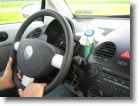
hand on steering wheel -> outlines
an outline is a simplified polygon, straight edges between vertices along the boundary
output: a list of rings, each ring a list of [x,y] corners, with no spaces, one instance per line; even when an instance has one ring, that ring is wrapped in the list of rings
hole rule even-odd
[[[68,71],[72,60],[74,44],[73,36],[71,28],[68,22],[65,17],[54,11],[46,9],[47,10],[42,10],[36,13],[31,16],[23,23],[21,27],[17,33],[15,40],[13,44],[11,52],[11,57],[14,59],[13,64],[13,68],[12,66],[13,71],[14,81],[16,85],[20,88],[24,89],[25,87],[20,81],[17,76],[16,74],[17,72],[17,67],[16,69],[17,63],[19,68],[22,71],[23,75],[27,77],[28,78],[32,78],[32,79],[41,77],[48,74],[50,72],[50,68],[53,67],[59,68],[60,70],[56,77],[53,80],[44,90],[44,94],[48,93],[52,90],[58,85],[62,82],[66,75]],[[63,56],[57,53],[55,47],[47,42],[43,40],[39,39],[21,39],[22,36],[24,32],[31,23],[35,20],[41,17],[45,17],[43,16],[49,16],[53,17],[58,20],[62,27],[63,28],[66,40],[66,48],[65,53]],[[45,34],[41,34],[42,38],[45,38],[46,36]]]
[[[27,86],[24,90],[20,89],[18,89],[18,90],[20,97],[42,97],[43,96],[44,88],[45,87],[48,85],[45,83],[31,83],[28,85]]]

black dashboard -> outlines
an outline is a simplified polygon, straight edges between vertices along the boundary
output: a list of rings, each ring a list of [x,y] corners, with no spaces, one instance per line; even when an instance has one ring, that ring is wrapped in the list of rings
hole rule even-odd
[[[93,49],[88,61],[88,69],[86,75],[87,76],[85,79],[86,88],[86,92],[87,96],[95,96],[114,97],[130,97],[130,26],[124,26],[114,31],[105,37],[105,39],[98,43],[96,47]]]
[[[130,18],[114,18],[86,19],[80,19],[76,20],[70,19],[67,18],[73,32],[73,36],[75,37],[75,51],[72,64],[70,69],[65,79],[64,83],[66,83],[68,89],[78,95],[76,96],[81,96],[79,93],[80,91],[82,94],[82,96],[88,97],[131,97],[131,82],[130,61]],[[103,40],[101,37],[99,41],[97,38],[97,43],[95,47],[91,46],[91,52],[90,54],[87,62],[84,61],[84,46],[80,45],[79,42],[80,37],[76,36],[76,32],[78,32],[83,31],[84,26],[88,26],[90,24],[89,23],[96,28],[103,30],[102,34],[103,38]],[[47,42],[60,47],[65,48],[66,43],[64,34],[63,30],[61,26],[57,20],[53,20],[46,28],[44,32],[47,36],[48,37]]]

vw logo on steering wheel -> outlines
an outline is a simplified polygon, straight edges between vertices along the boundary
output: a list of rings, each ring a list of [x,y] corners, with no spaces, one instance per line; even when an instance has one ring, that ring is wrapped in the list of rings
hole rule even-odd
[[[31,46],[27,46],[25,49],[24,54],[25,59],[28,59],[32,56],[33,52],[33,48]]]

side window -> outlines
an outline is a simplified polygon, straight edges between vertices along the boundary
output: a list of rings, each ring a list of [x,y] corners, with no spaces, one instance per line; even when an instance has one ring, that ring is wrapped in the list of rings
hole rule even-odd
[[[28,5],[35,5],[31,10],[27,10],[33,13],[35,11],[32,11],[39,7],[40,10],[41,4],[41,0],[0,0],[0,24],[16,23],[21,22],[22,22],[26,19],[23,13],[23,7],[26,7]]]

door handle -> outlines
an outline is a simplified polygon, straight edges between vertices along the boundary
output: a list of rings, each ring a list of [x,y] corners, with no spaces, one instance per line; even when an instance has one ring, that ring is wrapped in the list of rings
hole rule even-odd
[[[5,32],[0,32],[0,42],[2,42],[8,39],[8,34]]]

